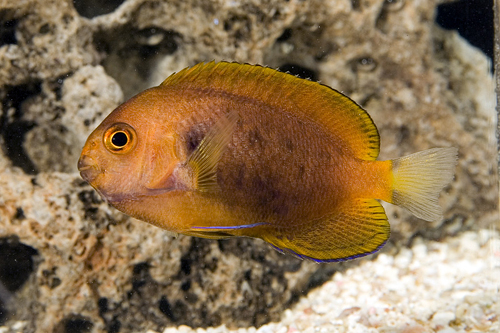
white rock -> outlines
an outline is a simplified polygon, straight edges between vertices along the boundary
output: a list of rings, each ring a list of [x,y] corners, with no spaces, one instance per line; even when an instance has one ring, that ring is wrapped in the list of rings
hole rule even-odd
[[[456,318],[454,313],[450,311],[444,311],[440,312],[436,312],[433,316],[431,320],[433,324],[443,326],[448,326],[450,322]]]

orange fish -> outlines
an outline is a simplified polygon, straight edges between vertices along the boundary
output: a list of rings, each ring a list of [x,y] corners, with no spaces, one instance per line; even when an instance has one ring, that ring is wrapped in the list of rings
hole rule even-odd
[[[160,85],[140,93],[114,110],[89,136],[78,163],[82,178],[91,184],[112,206],[129,215],[176,233],[214,239],[241,236],[261,238],[280,251],[319,262],[341,261],[368,255],[380,249],[389,238],[390,228],[387,217],[378,199],[404,207],[416,216],[429,221],[442,218],[438,200],[439,191],[452,180],[457,157],[456,148],[435,148],[393,160],[376,161],[379,151],[379,134],[369,115],[352,100],[329,87],[268,68],[246,64],[210,62],[185,69],[169,77]]]

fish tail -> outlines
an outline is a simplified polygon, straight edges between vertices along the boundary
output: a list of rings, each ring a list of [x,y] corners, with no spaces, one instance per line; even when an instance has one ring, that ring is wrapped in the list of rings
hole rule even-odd
[[[404,207],[417,217],[429,221],[435,221],[442,218],[442,210],[438,202],[438,196],[442,189],[452,181],[457,160],[457,149],[453,147],[449,148],[435,148],[419,152],[400,158],[392,160],[393,182],[392,203]]]

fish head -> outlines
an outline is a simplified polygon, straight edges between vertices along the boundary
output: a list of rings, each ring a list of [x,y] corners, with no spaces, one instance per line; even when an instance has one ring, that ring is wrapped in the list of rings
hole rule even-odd
[[[151,91],[145,91],[116,108],[89,136],[82,150],[78,165],[81,177],[91,185],[104,199],[112,204],[122,201],[137,200],[142,196],[152,192],[149,187],[163,182],[168,184],[168,178],[177,162],[173,149],[173,136],[164,125],[156,123],[154,114],[156,106],[155,97]]]

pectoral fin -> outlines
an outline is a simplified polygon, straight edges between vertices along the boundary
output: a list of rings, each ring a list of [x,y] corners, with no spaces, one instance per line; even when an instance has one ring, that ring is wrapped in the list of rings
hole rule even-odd
[[[286,231],[264,234],[261,238],[270,243],[280,252],[286,252],[300,258],[312,260],[318,262],[338,262],[365,256],[374,253],[384,246],[390,234],[390,227],[383,208],[376,199],[358,199],[334,214],[326,216],[324,218],[307,223],[290,234]]]
[[[236,111],[232,111],[227,115],[220,118],[209,131],[198,146],[189,157],[187,163],[192,168],[196,189],[205,192],[217,190],[218,188],[216,176],[217,166],[223,153],[231,139],[235,129],[237,121],[239,117]]]

